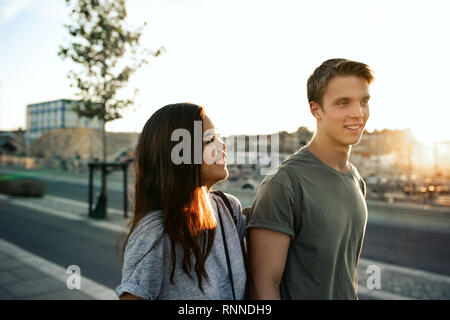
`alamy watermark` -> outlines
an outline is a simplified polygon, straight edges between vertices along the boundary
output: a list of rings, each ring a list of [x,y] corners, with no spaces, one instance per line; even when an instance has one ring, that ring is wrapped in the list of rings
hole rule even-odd
[[[379,266],[377,265],[369,265],[367,268],[366,273],[371,274],[368,278],[367,277],[366,284],[367,288],[371,290],[375,289],[380,290],[381,288],[381,270]]]
[[[72,290],[74,289],[81,290],[81,271],[79,266],[75,265],[71,265],[66,269],[66,273],[69,274],[68,279],[67,277],[66,283],[67,289]]]
[[[239,135],[241,136],[230,136],[222,140],[215,130],[211,129],[202,133],[202,121],[194,121],[194,131],[193,138],[187,129],[180,128],[173,131],[171,135],[171,141],[179,142],[171,149],[171,159],[174,164],[191,164],[193,159],[193,164],[200,164],[204,163],[208,164],[219,163],[223,160],[223,146],[226,145],[226,160],[228,164],[247,165],[259,165],[261,175],[270,175],[275,174],[279,163],[279,134],[251,136]],[[192,143],[194,143],[193,148],[194,155],[192,159]],[[204,147],[200,141],[207,142]]]

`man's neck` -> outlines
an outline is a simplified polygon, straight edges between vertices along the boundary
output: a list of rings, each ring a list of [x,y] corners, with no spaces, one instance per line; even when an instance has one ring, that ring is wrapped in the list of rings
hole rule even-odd
[[[342,172],[349,172],[351,169],[348,161],[350,154],[351,150],[351,146],[347,145],[343,145],[337,144],[333,141],[319,135],[315,135],[311,141],[307,146],[308,150],[315,156],[327,165],[336,170]]]

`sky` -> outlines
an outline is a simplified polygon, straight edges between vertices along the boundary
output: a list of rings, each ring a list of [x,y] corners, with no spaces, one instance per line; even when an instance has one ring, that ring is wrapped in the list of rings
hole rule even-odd
[[[140,26],[146,20],[148,24],[141,38],[142,46],[155,50],[163,45],[167,51],[162,55],[152,59],[133,76],[128,87],[121,95],[131,95],[134,88],[140,89],[135,105],[123,113],[123,118],[107,124],[108,131],[140,131],[153,112],[165,105],[178,102],[192,102],[203,106],[222,135],[269,133],[284,131],[292,132],[302,125],[314,130],[316,123],[309,110],[306,92],[306,81],[315,68],[329,58],[345,58],[367,63],[375,73],[375,80],[371,86],[370,116],[366,130],[411,128],[416,138],[425,142],[450,140],[449,120],[450,104],[448,97],[450,66],[450,40],[448,42],[450,1],[442,0],[416,1],[412,0],[378,1],[298,1],[230,0],[226,1],[172,0],[127,0],[128,15],[127,26],[134,28]],[[73,65],[69,60],[63,61],[57,54],[59,46],[70,39],[63,24],[70,22],[64,0],[0,0],[0,130],[10,130],[25,126],[26,105],[37,102],[76,97],[66,76]]]

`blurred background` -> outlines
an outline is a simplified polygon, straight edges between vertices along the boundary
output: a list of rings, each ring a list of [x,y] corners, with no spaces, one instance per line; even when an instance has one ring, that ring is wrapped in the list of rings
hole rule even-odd
[[[136,0],[116,1],[126,7],[126,15],[120,23],[124,30],[141,30],[137,48],[147,48],[151,53],[118,90],[113,101],[132,99],[134,103],[120,110],[120,116],[110,119],[82,115],[75,110],[82,108],[80,89],[68,75],[73,71],[80,73],[84,66],[69,56],[62,60],[60,48],[70,48],[75,40],[67,26],[74,23],[72,7],[93,1],[25,0],[0,0],[0,205],[0,239],[59,266],[79,265],[84,275],[102,286],[107,294],[119,284],[121,267],[113,250],[118,237],[126,231],[126,224],[132,215],[133,153],[140,130],[154,111],[167,104],[189,101],[203,106],[233,152],[250,154],[261,136],[278,135],[280,162],[308,143],[314,133],[315,123],[309,111],[306,93],[306,79],[323,60],[340,57],[367,63],[375,73],[375,80],[371,87],[370,117],[361,141],[352,147],[351,160],[366,181],[369,218],[359,271],[360,297],[370,299],[450,299],[450,144],[448,86],[450,45],[447,40],[450,23],[446,15],[450,8],[448,1],[246,1],[198,1],[194,0],[150,1]],[[42,292],[26,291],[23,287],[43,275],[36,271],[14,272],[6,262],[0,272],[0,298],[94,298],[62,289],[49,289],[46,282],[36,285]],[[261,169],[267,162],[249,163],[248,158],[243,162],[228,164],[229,178],[215,187],[237,196],[244,207],[250,206],[262,178]],[[381,266],[381,289],[369,290],[367,267],[370,263]],[[110,163],[106,169],[107,183],[102,179],[100,163]],[[124,54],[121,64],[131,63],[131,58]],[[238,138],[244,142],[239,146],[233,144]],[[74,225],[73,216],[81,218]],[[3,257],[14,259],[10,252]],[[107,202],[99,201],[103,193]]]

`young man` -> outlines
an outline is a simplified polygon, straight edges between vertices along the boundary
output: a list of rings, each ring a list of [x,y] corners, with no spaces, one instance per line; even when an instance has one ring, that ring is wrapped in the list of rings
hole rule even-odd
[[[310,110],[317,123],[316,132],[310,143],[283,162],[274,175],[266,176],[259,188],[251,208],[248,227],[249,234],[250,290],[251,299],[357,299],[357,267],[362,247],[367,219],[367,208],[365,200],[365,185],[357,170],[348,160],[352,145],[360,141],[369,113],[369,86],[373,79],[372,72],[366,64],[342,59],[331,59],[322,63],[308,79],[307,88]]]

